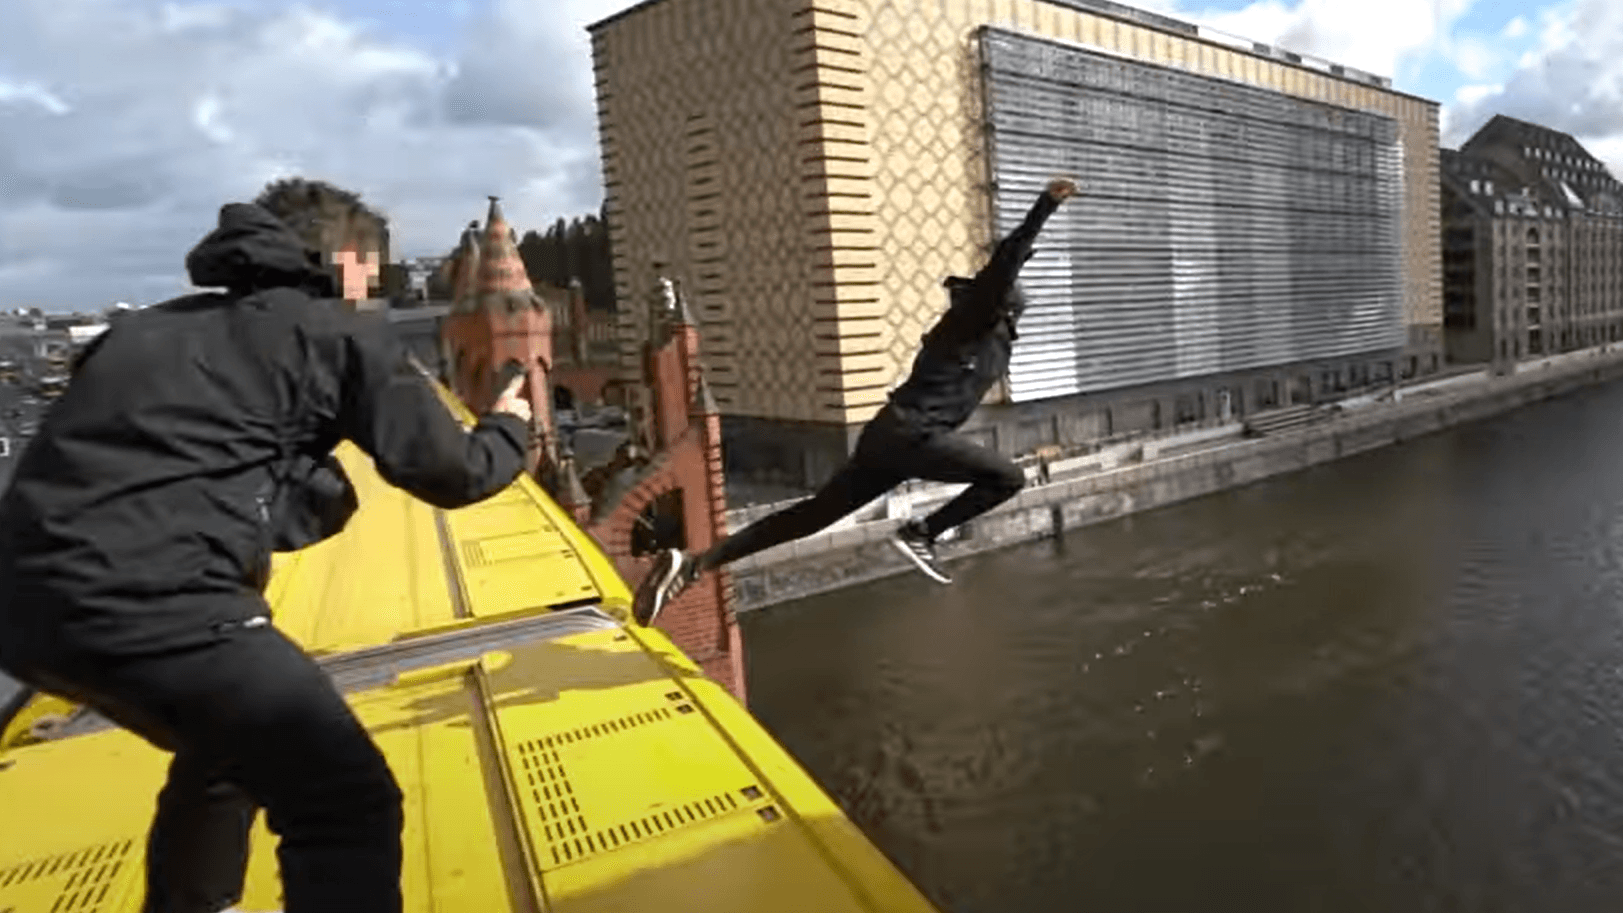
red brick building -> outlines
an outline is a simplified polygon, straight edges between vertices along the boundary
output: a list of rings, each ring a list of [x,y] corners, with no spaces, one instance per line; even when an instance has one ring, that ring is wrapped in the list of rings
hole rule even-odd
[[[583,486],[566,449],[560,446],[552,413],[552,392],[560,380],[560,360],[580,369],[591,367],[589,321],[578,293],[565,298],[571,332],[559,334],[558,304],[537,293],[527,278],[517,248],[517,238],[493,197],[485,226],[470,225],[447,269],[454,295],[451,313],[444,322],[444,344],[452,389],[472,410],[487,410],[500,391],[495,388],[502,366],[512,359],[525,367],[534,417],[528,468],[559,502],[572,511],[634,586],[647,572],[653,549],[673,545],[701,551],[717,540],[725,528],[725,494],[722,474],[720,416],[703,376],[697,323],[671,281],[662,279],[650,315],[651,336],[643,344],[639,377],[618,377],[615,385],[631,410],[631,444],[593,492]],[[742,700],[745,695],[742,642],[733,612],[731,578],[723,572],[706,576],[665,609],[657,623],[679,647]],[[554,349],[562,335],[565,352]],[[598,381],[598,397],[609,381]]]

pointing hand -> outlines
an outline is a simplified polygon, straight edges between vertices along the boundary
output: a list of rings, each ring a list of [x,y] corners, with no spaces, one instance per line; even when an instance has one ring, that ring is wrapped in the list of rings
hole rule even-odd
[[[530,403],[519,394],[526,378],[522,374],[513,379],[494,404],[493,411],[510,414],[520,418],[527,423],[532,420],[533,415]]]

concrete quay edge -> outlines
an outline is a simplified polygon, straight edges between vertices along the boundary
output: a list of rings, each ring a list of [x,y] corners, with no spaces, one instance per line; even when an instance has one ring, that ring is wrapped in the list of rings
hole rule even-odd
[[[1059,535],[1083,527],[1272,478],[1478,420],[1623,377],[1623,346],[1614,345],[1521,364],[1515,374],[1493,378],[1482,373],[1466,381],[1404,389],[1400,401],[1367,403],[1317,424],[1255,439],[1216,439],[1211,446],[1162,458],[1075,474],[1054,474],[1047,484],[1030,484],[1015,500],[976,520],[941,549],[950,566],[953,559]],[[892,516],[842,526],[756,555],[731,567],[739,613],[913,571],[912,565],[884,541],[903,520]]]

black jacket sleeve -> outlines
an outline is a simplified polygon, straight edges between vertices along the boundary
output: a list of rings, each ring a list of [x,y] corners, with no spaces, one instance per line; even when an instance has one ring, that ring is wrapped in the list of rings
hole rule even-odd
[[[523,419],[504,413],[485,414],[473,429],[465,431],[411,362],[404,348],[385,327],[363,327],[345,335],[344,343],[340,432],[371,456],[383,480],[439,508],[454,508],[480,502],[510,485],[523,470],[528,429]]]
[[[1026,219],[999,243],[990,260],[971,280],[952,287],[953,301],[926,339],[956,346],[981,339],[1004,318],[1010,290],[1021,268],[1031,256],[1031,246],[1044,224],[1061,203],[1045,190],[1026,213]]]
[[[1060,202],[1045,190],[1039,196],[1020,225],[1000,241],[987,264],[967,283],[952,291],[952,303],[940,323],[939,338],[960,342],[979,338],[989,331],[1003,318],[1008,293],[1025,262],[1030,258],[1035,239]]]
[[[1019,226],[999,243],[988,263],[976,277],[976,282],[1003,291],[1014,282],[1025,262],[1030,258],[1035,240],[1047,220],[1061,203],[1045,190],[1038,197]]]

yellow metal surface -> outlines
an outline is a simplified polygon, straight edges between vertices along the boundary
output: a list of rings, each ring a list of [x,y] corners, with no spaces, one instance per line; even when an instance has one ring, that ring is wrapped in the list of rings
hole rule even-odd
[[[0,751],[11,747],[15,747],[40,741],[35,732],[41,728],[50,726],[55,722],[69,718],[78,708],[71,702],[48,695],[39,695],[34,698],[0,730]]]
[[[929,911],[933,908],[744,709],[656,630],[610,624],[598,630],[523,644],[412,671],[348,697],[385,754],[406,796],[404,896],[411,913],[462,911],[774,911]],[[383,484],[363,454],[346,447],[340,456],[360,492],[362,507],[344,533],[303,553],[279,558],[268,594],[279,626],[317,654],[333,655],[437,631],[466,629],[595,599],[622,624],[631,594],[606,557],[537,486],[525,479],[484,504],[443,514]],[[55,699],[39,698],[0,737],[0,913],[132,913],[140,907],[144,838],[168,762],[165,755],[129,734],[113,730],[32,743],[24,736],[40,719],[72,710]],[[255,831],[243,911],[283,909],[274,845],[261,816]]]
[[[26,913],[97,913],[109,910],[138,910],[145,835],[168,762],[167,756],[123,732],[108,732],[56,742],[48,742],[0,752],[0,886],[0,909]]]
[[[277,625],[307,649],[326,655],[383,643],[463,621],[594,600],[612,613],[627,612],[632,595],[605,555],[533,481],[525,478],[483,503],[443,512],[389,487],[377,474],[368,456],[346,443],[337,454],[355,485],[362,506],[342,533],[303,551],[275,556],[267,597]]]

